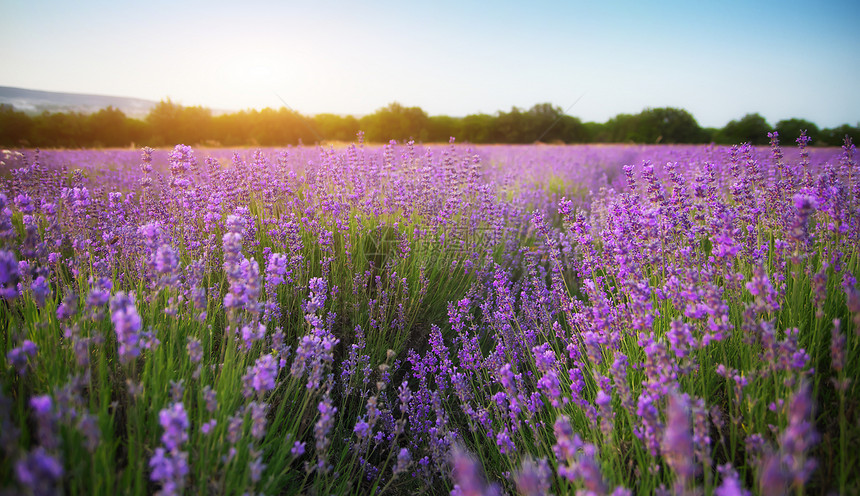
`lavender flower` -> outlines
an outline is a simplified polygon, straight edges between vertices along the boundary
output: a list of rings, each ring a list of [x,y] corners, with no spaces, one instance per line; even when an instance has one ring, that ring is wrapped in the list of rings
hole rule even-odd
[[[551,487],[551,480],[552,472],[546,459],[542,459],[537,462],[528,457],[523,463],[515,478],[517,489],[522,496],[543,496],[549,494]]]
[[[366,421],[359,419],[356,423],[353,430],[361,440],[369,435],[371,428],[369,424]]]
[[[19,194],[14,198],[14,202],[19,211],[24,214],[30,214],[34,212],[35,208],[33,200],[29,195],[25,194]]]
[[[11,350],[7,353],[7,360],[16,370],[19,375],[24,376],[27,371],[29,360],[35,357],[38,351],[38,348],[36,344],[29,340],[24,340],[21,345]]]
[[[765,457],[759,472],[759,488],[763,496],[780,496],[788,493],[790,478],[787,468],[781,464],[779,456],[772,454]]]
[[[468,452],[461,448],[455,447],[451,457],[452,475],[455,484],[450,496],[482,496],[499,495],[500,493],[498,486],[488,484],[483,475],[482,470],[479,464]]]
[[[228,216],[226,220],[226,226],[229,232],[234,234],[238,234],[240,237],[244,234],[248,227],[248,223],[246,219],[242,216],[233,214]]]
[[[718,467],[723,479],[722,483],[714,492],[715,496],[750,496],[750,491],[743,489],[739,480],[737,472],[732,467],[730,463],[722,466]]]
[[[250,323],[241,327],[241,336],[246,352],[250,350],[254,342],[261,340],[265,337],[266,331],[266,327],[263,323]]]
[[[393,470],[394,475],[400,474],[406,471],[411,463],[412,462],[410,453],[407,448],[401,448],[397,456],[397,461],[394,469]]]
[[[794,194],[793,201],[797,213],[792,228],[791,234],[793,239],[805,254],[809,240],[808,224],[811,216],[818,207],[818,199],[814,195],[802,193]]]
[[[323,374],[327,365],[333,364],[333,356],[334,348],[339,341],[330,332],[319,329],[315,329],[312,333],[302,337],[296,349],[296,355],[293,361],[290,372],[293,377],[302,377],[307,371],[308,375],[307,389],[315,389],[320,387]]]
[[[155,451],[154,455],[150,458],[149,465],[151,472],[150,478],[154,481],[162,483],[162,489],[160,493],[165,496],[172,496],[182,494],[186,478],[189,472],[189,468],[187,459],[189,455],[185,452],[168,453],[164,448],[158,447]]]
[[[16,298],[18,295],[17,285],[19,276],[18,264],[14,254],[10,251],[0,250],[0,298],[4,298],[10,300]]]
[[[101,431],[98,424],[98,420],[96,416],[92,414],[83,414],[78,422],[78,429],[83,435],[85,439],[85,447],[92,455],[98,447],[101,436]]]
[[[496,443],[499,449],[500,453],[504,454],[516,452],[516,447],[515,443],[511,440],[509,431],[507,427],[506,427],[496,435]]]
[[[58,306],[56,312],[56,316],[59,321],[63,321],[75,315],[77,312],[78,299],[73,293],[69,293],[64,296],[62,302]]]
[[[127,364],[140,355],[141,349],[141,334],[142,321],[137,311],[135,304],[133,293],[117,292],[110,301],[111,319],[113,323],[116,334],[119,347],[120,360]]]
[[[604,494],[608,492],[608,487],[603,477],[599,464],[595,458],[596,450],[593,445],[587,444],[577,458],[576,463],[563,471],[561,467],[558,472],[570,480],[580,479],[587,490],[594,494]]]
[[[217,419],[211,419],[200,426],[200,432],[205,435],[209,434],[213,431],[217,424]]]
[[[199,339],[195,338],[189,337],[186,346],[189,357],[192,363],[198,363],[202,361],[203,355],[203,350],[202,345]]]
[[[225,307],[240,307],[252,312],[256,311],[261,288],[260,287],[260,275],[259,266],[256,260],[250,260],[243,258],[236,265],[226,260],[225,265],[230,283],[229,293],[225,295],[224,302]]]
[[[693,479],[695,472],[692,432],[690,426],[690,416],[688,400],[685,395],[675,392],[669,396],[666,418],[666,427],[661,447],[667,462],[679,477],[682,486]]]
[[[305,452],[305,447],[307,445],[303,442],[295,441],[293,446],[291,449],[291,453],[294,457],[298,457],[304,454]]]
[[[217,409],[217,392],[208,385],[203,388],[203,396],[206,406],[207,412],[214,413]]]
[[[816,460],[807,457],[807,452],[818,442],[818,437],[811,419],[813,412],[813,399],[811,395],[811,387],[807,382],[803,382],[798,390],[792,397],[789,404],[789,412],[788,425],[780,437],[780,445],[783,456],[782,461],[788,465],[790,472],[793,476],[793,482],[796,487],[802,487],[810,476],[816,465]]]
[[[323,399],[318,405],[318,410],[320,415],[314,427],[314,432],[318,457],[321,459],[321,463],[324,463],[325,453],[330,443],[328,436],[330,431],[334,424],[336,414],[338,409],[332,405],[330,396],[326,394]]]
[[[161,243],[164,237],[164,233],[161,222],[155,221],[157,222],[151,222],[140,226],[137,232],[142,238],[145,245],[153,252]]]
[[[284,278],[288,271],[287,266],[289,262],[289,258],[285,255],[280,253],[273,253],[269,255],[266,268],[266,282],[267,292],[274,291],[278,285],[284,284],[285,280]]]
[[[161,410],[159,414],[159,422],[164,430],[161,440],[165,447],[172,452],[178,451],[181,445],[188,441],[188,433],[189,423],[188,416],[181,402],[177,402],[166,408]]]
[[[252,402],[248,406],[251,412],[251,433],[253,438],[259,440],[263,438],[265,434],[266,425],[267,421],[266,417],[268,410],[268,405],[264,403]]]
[[[266,464],[262,464],[262,455],[258,454],[253,461],[249,462],[249,467],[250,477],[253,484],[259,482],[262,476],[262,472],[266,469]]]
[[[46,395],[36,396],[30,399],[30,405],[36,415],[40,417],[50,414],[52,406],[52,400],[50,396]]]
[[[179,257],[173,247],[168,244],[163,244],[157,248],[153,256],[153,264],[156,271],[161,277],[163,284],[170,286],[175,285],[178,278],[177,270],[179,265]]]
[[[228,418],[227,435],[228,442],[232,445],[236,445],[242,435],[243,426],[244,420],[240,410],[237,414],[233,415]]]
[[[146,174],[152,173],[152,154],[154,150],[149,147],[142,148],[140,169]]]
[[[175,146],[168,158],[171,175],[169,186],[173,188],[186,189],[191,186],[191,182],[187,174],[196,170],[198,166],[197,160],[194,156],[193,149],[189,146],[180,144]]]
[[[54,408],[54,402],[50,395],[42,395],[32,397],[29,402],[35,418],[37,426],[37,438],[42,447],[53,450],[59,447],[59,442],[57,424],[58,416]]]
[[[39,308],[44,307],[47,297],[50,293],[50,288],[45,277],[40,275],[34,279],[31,285],[31,289],[34,300]]]
[[[53,456],[47,454],[42,447],[38,447],[22,459],[15,464],[15,475],[18,482],[28,489],[33,495],[50,495],[57,494],[58,489],[57,484],[64,473],[63,468],[59,460]]]
[[[181,402],[177,402],[159,412],[159,422],[164,431],[160,439],[165,448],[158,447],[149,462],[151,470],[151,480],[162,483],[162,494],[169,495],[177,495],[182,493],[189,470],[187,452],[181,450],[181,446],[188,441],[188,433],[189,423],[188,416]]]
[[[326,299],[326,288],[327,286],[325,280],[320,278],[312,278],[309,282],[309,286],[310,292],[308,301],[304,303],[304,309],[307,314],[313,314],[315,313],[324,306]]]
[[[279,367],[278,361],[271,354],[266,354],[259,358],[253,366],[249,366],[243,379],[245,386],[244,397],[250,397],[255,392],[260,393],[264,393],[275,388]]]
[[[87,297],[87,307],[91,309],[104,306],[109,303],[110,297],[110,292],[113,286],[111,279],[105,277],[94,280],[91,277],[90,284],[90,291]]]
[[[831,345],[830,349],[831,355],[831,368],[838,373],[843,370],[845,363],[845,349],[847,339],[845,335],[840,332],[840,319],[834,319],[831,334]]]
[[[171,399],[175,402],[181,402],[182,397],[184,393],[184,380],[175,381],[170,380],[169,384],[170,386],[170,391]]]

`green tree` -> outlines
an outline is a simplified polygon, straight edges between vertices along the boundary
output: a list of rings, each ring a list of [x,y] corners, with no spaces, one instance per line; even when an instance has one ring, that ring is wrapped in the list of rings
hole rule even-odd
[[[432,116],[428,118],[427,125],[427,140],[431,142],[446,143],[453,137],[463,139],[457,135],[461,125],[461,119],[456,118],[444,115]]]
[[[807,136],[812,139],[812,144],[816,144],[820,138],[821,133],[817,125],[810,121],[797,118],[792,118],[777,122],[775,129],[778,133],[782,146],[789,146],[794,145],[802,130],[807,131]]]
[[[360,119],[361,128],[365,131],[367,141],[381,143],[391,140],[404,141],[411,139],[418,141],[423,141],[427,139],[427,131],[428,115],[419,107],[405,107],[396,101],[381,109]]]
[[[15,111],[13,105],[4,104],[0,104],[0,145],[10,147],[25,146],[29,144],[28,140],[30,135],[33,124],[31,118],[22,112]]]
[[[176,140],[182,109],[181,105],[173,103],[170,99],[163,100],[156,104],[146,117],[146,121],[149,125],[152,135],[152,144],[157,146],[160,145],[167,145]]]
[[[564,114],[556,125],[560,127],[561,140],[566,143],[584,143],[588,142],[588,132],[585,126],[579,118]]]
[[[591,139],[595,141],[608,142],[627,142],[648,144],[663,143],[701,143],[709,141],[710,135],[702,129],[693,116],[685,110],[671,107],[647,108],[638,114],[619,114],[609,120],[603,125],[589,124],[588,131]]]
[[[359,120],[350,115],[346,116],[342,116],[328,113],[316,114],[312,119],[313,124],[320,136],[326,140],[332,141],[351,142],[355,141],[357,133],[360,129]]]
[[[151,126],[153,145],[172,145],[181,143],[191,145],[198,144],[211,139],[213,135],[212,114],[210,109],[198,106],[187,107],[174,103],[170,99],[161,101],[148,113],[146,121]]]
[[[256,144],[263,146],[281,146],[303,142],[314,143],[317,139],[309,120],[297,112],[282,107],[277,111],[267,107],[261,111],[251,110],[249,117],[252,123],[251,133]]]
[[[492,134],[494,142],[501,143],[526,143],[533,141],[537,138],[536,134],[531,136],[531,141],[529,139],[528,122],[532,119],[517,107],[512,107],[511,112],[505,112],[499,111],[495,119],[495,123],[494,130]]]
[[[88,136],[88,116],[78,112],[60,113],[50,113],[46,111],[34,117],[30,145],[38,147],[73,148],[86,146]]]
[[[495,125],[495,118],[487,114],[470,114],[460,120],[459,125],[459,131],[455,137],[461,141],[479,144],[492,142]]]
[[[236,146],[260,144],[255,142],[253,135],[253,125],[252,118],[245,110],[233,113],[220,115],[213,118],[212,124],[213,132],[211,140],[215,141],[224,146]]]
[[[558,124],[564,114],[562,109],[549,103],[541,103],[533,106],[524,116],[523,122],[525,129],[521,130],[521,134],[523,138],[523,142],[536,142],[534,141],[548,142],[563,141],[563,129]]]
[[[88,119],[88,146],[123,147],[129,145],[133,140],[131,136],[128,119],[123,112],[109,105],[108,107],[90,115]]]
[[[635,130],[636,141],[642,143],[699,143],[707,141],[707,136],[692,115],[685,110],[676,108],[665,107],[663,108],[648,108],[640,113],[635,124]]]
[[[599,141],[604,142],[644,142],[645,138],[639,134],[639,117],[635,115],[621,113],[610,119],[605,123]]]
[[[584,132],[586,137],[585,141],[590,143],[595,142],[609,142],[607,128],[604,123],[592,122],[587,122],[583,124]]]
[[[747,142],[756,145],[761,145],[766,144],[770,141],[766,134],[773,129],[762,116],[757,113],[747,114],[739,120],[732,120],[719,132],[717,138],[719,143],[726,144],[737,144]]]
[[[860,144],[860,123],[856,126],[851,126],[847,124],[843,124],[842,126],[822,130],[820,134],[821,138],[818,144],[829,146],[842,146],[846,136],[850,137],[855,145]]]

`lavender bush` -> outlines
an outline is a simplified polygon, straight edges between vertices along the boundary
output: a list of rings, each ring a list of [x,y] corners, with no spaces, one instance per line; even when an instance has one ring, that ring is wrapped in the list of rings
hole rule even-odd
[[[230,152],[177,146],[172,150],[19,152],[4,154],[0,211],[0,492],[11,494],[617,494],[849,494],[860,485],[860,456],[848,447],[859,442],[860,302],[860,168],[851,142],[841,149],[810,149],[805,136],[783,151],[774,132],[770,148],[669,146],[493,147],[390,145],[372,149],[359,142],[344,149],[308,148]]]

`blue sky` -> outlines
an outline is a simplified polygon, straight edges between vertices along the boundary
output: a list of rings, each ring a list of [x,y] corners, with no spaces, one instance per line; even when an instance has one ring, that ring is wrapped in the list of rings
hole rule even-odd
[[[1,0],[0,5],[0,85],[46,90],[136,97],[229,110],[282,106],[281,98],[300,113],[367,114],[394,101],[423,108],[428,114],[466,115],[550,102],[587,121],[603,121],[619,113],[636,113],[647,107],[673,106],[688,109],[702,125],[718,127],[749,112],[760,112],[772,125],[782,118],[804,117],[826,127],[860,121],[860,1],[722,1],[472,2],[467,0],[423,2],[265,1],[99,1]]]

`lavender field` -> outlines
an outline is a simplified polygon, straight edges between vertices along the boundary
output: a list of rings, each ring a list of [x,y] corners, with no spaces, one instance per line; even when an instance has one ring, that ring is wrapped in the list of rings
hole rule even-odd
[[[770,146],[489,146],[392,144],[377,148],[358,142],[347,147],[238,150],[176,148],[138,151],[2,151],[0,173],[0,494],[267,494],[523,494],[678,494],[707,495],[856,494],[860,485],[860,348],[860,168],[854,146],[810,149],[805,138],[781,146],[773,133]]]

